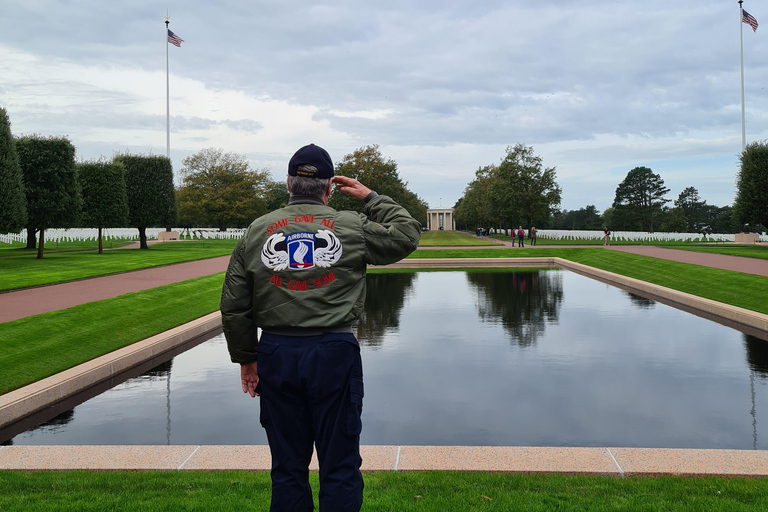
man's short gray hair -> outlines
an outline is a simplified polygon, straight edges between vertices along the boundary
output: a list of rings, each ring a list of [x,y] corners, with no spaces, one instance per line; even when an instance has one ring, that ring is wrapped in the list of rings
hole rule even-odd
[[[325,195],[330,179],[326,179],[301,176],[294,176],[288,175],[288,182],[291,196],[313,196],[322,198]],[[317,167],[309,165],[302,165],[298,167],[298,171],[317,172]]]

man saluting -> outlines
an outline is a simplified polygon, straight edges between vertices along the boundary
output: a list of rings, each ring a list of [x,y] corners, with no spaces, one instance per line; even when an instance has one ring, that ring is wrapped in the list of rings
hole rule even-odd
[[[287,184],[291,196],[287,206],[260,217],[251,224],[233,252],[225,279],[220,307],[231,360],[241,365],[242,391],[260,397],[260,422],[266,431],[272,457],[272,498],[270,511],[313,511],[313,503],[307,470],[315,446],[319,460],[320,511],[360,511],[363,487],[359,447],[363,391],[363,376],[359,345],[352,329],[364,307],[366,264],[385,265],[402,259],[417,248],[422,226],[390,197],[379,195],[353,178],[334,176],[333,162],[326,150],[312,144],[300,148],[289,161]],[[338,211],[326,206],[334,183],[338,190],[364,202],[364,213]],[[257,326],[263,331],[257,340]]]

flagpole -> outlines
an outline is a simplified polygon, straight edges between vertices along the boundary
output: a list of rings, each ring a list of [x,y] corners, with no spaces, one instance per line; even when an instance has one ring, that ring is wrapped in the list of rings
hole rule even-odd
[[[746,143],[745,130],[745,103],[744,80],[743,50],[743,5],[742,7],[743,0],[738,0],[739,5],[740,17],[739,21],[740,31],[740,59],[741,81],[741,93],[742,137],[742,152],[744,151]]]
[[[169,43],[168,41],[169,21],[168,17],[165,18],[166,31],[165,35],[166,49],[166,87],[167,99],[166,103],[167,125],[167,158],[170,159],[170,121],[169,98],[169,51],[168,47]]]

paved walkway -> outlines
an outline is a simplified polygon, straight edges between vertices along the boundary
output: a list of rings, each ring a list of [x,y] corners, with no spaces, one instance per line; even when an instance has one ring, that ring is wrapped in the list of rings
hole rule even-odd
[[[144,290],[193,278],[208,275],[226,270],[230,257],[222,256],[214,258],[174,264],[70,282],[3,293],[0,293],[0,323],[10,321],[29,316],[68,308],[85,303],[119,296],[127,293]]]
[[[708,450],[629,448],[433,446],[403,446],[361,446],[362,471],[425,471],[429,470],[488,471],[530,474],[549,473],[615,476],[620,477],[640,475],[647,476],[670,475],[748,477],[768,477],[768,450]],[[225,446],[213,445],[141,445],[131,446],[0,446],[0,470],[65,470],[76,469],[99,470],[228,470],[267,471],[271,469],[271,460],[268,447],[264,445]],[[317,461],[314,456],[309,469],[318,470]]]

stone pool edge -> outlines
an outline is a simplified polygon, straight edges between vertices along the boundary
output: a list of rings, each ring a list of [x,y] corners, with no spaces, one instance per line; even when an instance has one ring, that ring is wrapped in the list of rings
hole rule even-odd
[[[695,477],[718,476],[723,477],[768,478],[768,450],[677,449],[582,447],[453,446],[413,446],[361,445],[364,472],[399,471],[485,471],[522,474],[564,474],[620,477],[665,475]],[[111,471],[268,471],[272,468],[269,448],[264,445],[93,445],[85,446],[0,446],[0,471],[52,471],[75,470]],[[317,458],[313,457],[310,470],[317,471]]]
[[[217,311],[132,344],[26,386],[9,392],[0,396],[0,428],[7,426],[111,378],[121,373],[160,356],[196,338],[221,328],[221,314]]]

